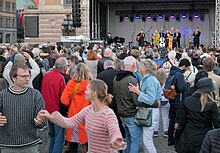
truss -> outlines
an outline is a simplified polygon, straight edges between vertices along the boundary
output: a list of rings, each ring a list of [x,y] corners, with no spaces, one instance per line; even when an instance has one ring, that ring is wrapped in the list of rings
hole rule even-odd
[[[215,44],[214,42],[215,46],[216,47],[220,46],[220,0],[216,0],[216,6],[215,21]]]

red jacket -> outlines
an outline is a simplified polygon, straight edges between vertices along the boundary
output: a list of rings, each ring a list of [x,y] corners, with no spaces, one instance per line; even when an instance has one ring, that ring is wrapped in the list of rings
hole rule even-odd
[[[66,85],[66,82],[64,76],[62,75],[60,70],[53,69],[52,71],[45,74],[42,81],[42,85],[41,89],[43,98],[44,98],[45,103],[45,107],[48,112],[51,113],[55,111],[58,111],[59,109],[60,98],[64,89]]]

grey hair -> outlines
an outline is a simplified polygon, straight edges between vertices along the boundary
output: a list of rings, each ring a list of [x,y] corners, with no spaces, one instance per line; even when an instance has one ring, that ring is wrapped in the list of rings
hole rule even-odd
[[[157,70],[156,77],[160,83],[161,87],[164,85],[167,77],[166,75],[166,71],[165,68],[161,68]]]
[[[58,58],[55,62],[55,68],[59,70],[62,70],[64,67],[65,66],[69,65],[68,64],[68,62],[66,58],[65,57],[62,57]]]
[[[152,75],[155,76],[157,71],[157,67],[156,63],[149,59],[142,59],[141,61],[141,65],[145,67],[144,68],[147,72],[147,73]]]
[[[104,69],[107,69],[109,67],[113,67],[114,69],[114,62],[111,60],[106,60],[104,63]]]
[[[76,69],[76,65],[72,65],[69,70],[70,79],[72,79],[75,71]]]

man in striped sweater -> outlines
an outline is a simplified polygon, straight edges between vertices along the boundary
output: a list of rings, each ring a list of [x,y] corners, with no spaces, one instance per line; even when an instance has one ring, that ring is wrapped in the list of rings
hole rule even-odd
[[[37,134],[37,127],[43,124],[43,120],[37,116],[38,112],[44,108],[44,101],[42,96],[37,90],[27,87],[31,76],[27,65],[21,65],[15,64],[12,68],[9,74],[11,79],[14,83],[9,88],[5,89],[0,92],[0,147],[2,153],[12,153],[16,152],[31,153],[39,153],[38,148],[38,143],[41,141]]]

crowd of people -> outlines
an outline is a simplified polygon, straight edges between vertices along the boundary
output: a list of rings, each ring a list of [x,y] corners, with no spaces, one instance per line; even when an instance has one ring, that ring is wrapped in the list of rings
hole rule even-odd
[[[18,44],[12,44],[8,45],[0,44],[0,143],[1,153],[13,153],[17,152],[32,153],[38,153],[38,145],[41,141],[38,135],[39,129],[49,128],[50,143],[48,147],[48,153],[63,153],[64,145],[68,146],[65,152],[77,153],[80,145],[82,153],[111,153],[115,152],[132,153],[139,153],[141,149],[145,153],[157,153],[157,149],[154,144],[153,139],[159,136],[161,132],[168,146],[174,146],[177,153],[214,153],[220,152],[218,130],[220,126],[219,110],[220,104],[220,57],[217,49],[201,46],[195,49],[184,49],[180,48],[169,51],[155,47],[142,47],[134,46],[130,48],[114,45],[105,47],[97,44],[91,47],[73,45],[69,48],[63,46]],[[140,108],[150,113],[151,123],[147,126],[136,123],[136,114]],[[174,99],[167,98],[164,93],[164,88],[171,77],[176,94]],[[161,125],[163,131],[159,131]]]

